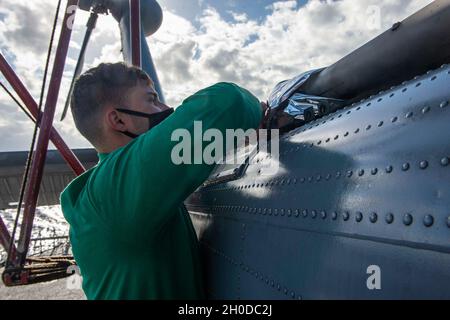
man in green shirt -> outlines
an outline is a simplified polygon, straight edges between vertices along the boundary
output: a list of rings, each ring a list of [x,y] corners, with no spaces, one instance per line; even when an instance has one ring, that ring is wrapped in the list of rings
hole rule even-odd
[[[175,129],[187,129],[193,137],[194,121],[202,121],[203,131],[212,128],[220,130],[225,137],[225,129],[255,129],[259,127],[264,109],[257,99],[248,91],[230,83],[219,83],[198,92],[186,99],[175,111],[159,101],[151,79],[140,69],[118,63],[101,65],[84,73],[75,84],[71,105],[72,113],[77,129],[96,148],[100,160],[98,164],[71,182],[61,194],[60,199],[63,213],[70,225],[70,238],[74,255],[83,278],[83,289],[88,299],[205,299],[196,234],[183,201],[207,179],[214,166],[205,164],[187,164],[175,165],[171,158],[172,149],[178,142],[170,139]],[[192,138],[192,151],[198,142]]]

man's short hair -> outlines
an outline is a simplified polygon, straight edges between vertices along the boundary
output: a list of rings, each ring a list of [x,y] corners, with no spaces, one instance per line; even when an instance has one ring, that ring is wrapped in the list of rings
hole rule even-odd
[[[102,137],[102,129],[99,124],[101,112],[106,104],[111,104],[120,107],[124,107],[127,92],[141,81],[151,85],[152,81],[146,72],[139,68],[121,63],[103,63],[87,71],[76,80],[71,98],[71,109],[74,121],[77,128],[82,135],[95,146],[101,145]]]

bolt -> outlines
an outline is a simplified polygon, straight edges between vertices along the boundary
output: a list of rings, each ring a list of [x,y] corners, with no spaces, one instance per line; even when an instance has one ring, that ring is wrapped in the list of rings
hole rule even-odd
[[[421,161],[420,164],[420,168],[422,169],[426,169],[428,166],[428,161]]]
[[[350,217],[349,211],[348,213],[347,211],[343,213],[343,219],[344,221],[348,221]]]
[[[403,218],[403,221],[406,226],[410,226],[413,222],[413,218],[411,214],[405,214]]]
[[[361,212],[357,212],[356,215],[356,220],[357,222],[361,222],[363,219],[363,214]]]
[[[394,215],[392,213],[388,213],[385,218],[385,220],[388,224],[392,224],[394,221]]]
[[[424,218],[423,222],[426,227],[431,227],[433,225],[434,221],[434,217],[431,215],[426,215]]]

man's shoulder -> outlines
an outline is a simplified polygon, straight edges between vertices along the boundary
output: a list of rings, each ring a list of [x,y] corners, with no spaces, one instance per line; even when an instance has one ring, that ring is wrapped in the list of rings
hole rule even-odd
[[[88,170],[71,181],[63,190],[60,195],[60,203],[62,208],[74,207],[76,202],[78,199],[81,193],[85,187],[89,179],[94,171],[98,169],[96,165]]]

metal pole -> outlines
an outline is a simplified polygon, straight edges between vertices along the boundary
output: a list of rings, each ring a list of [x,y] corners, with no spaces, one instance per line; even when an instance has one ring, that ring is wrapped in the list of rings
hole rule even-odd
[[[0,243],[4,248],[7,253],[9,250],[9,246],[11,242],[11,236],[2,218],[0,216]],[[15,257],[16,251],[14,244],[13,243],[12,251],[11,253],[13,258]]]
[[[38,117],[38,105],[14,71],[0,52],[0,70],[6,79],[35,119],[42,119],[42,111]],[[80,175],[86,171],[84,167],[56,130],[52,126],[50,135],[50,139],[67,163],[72,169],[77,176]]]
[[[40,130],[36,150],[33,156],[30,178],[26,188],[24,211],[19,241],[17,249],[19,261],[20,265],[24,265],[29,245],[30,239],[38,196],[43,174],[49,140],[53,121],[58,97],[62,78],[67,54],[72,30],[68,23],[69,18],[73,20],[76,10],[71,10],[72,6],[77,6],[78,0],[68,0],[59,41],[57,49],[51,78]]]
[[[140,0],[130,0],[130,19],[131,41],[132,64],[140,68],[142,67],[141,50],[141,25],[140,4]]]

